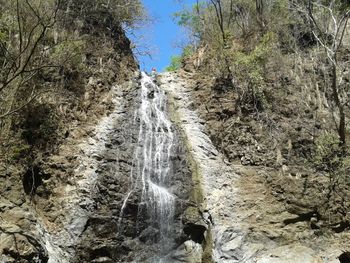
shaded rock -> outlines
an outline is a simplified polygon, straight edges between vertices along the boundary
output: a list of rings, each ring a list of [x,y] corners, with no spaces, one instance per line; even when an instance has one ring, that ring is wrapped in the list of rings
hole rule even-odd
[[[338,258],[340,262],[341,263],[349,263],[350,261],[350,253],[348,252],[343,252]]]

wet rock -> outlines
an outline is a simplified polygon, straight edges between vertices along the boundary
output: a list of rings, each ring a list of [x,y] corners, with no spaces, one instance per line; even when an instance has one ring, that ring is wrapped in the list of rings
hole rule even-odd
[[[98,175],[96,179],[97,190],[92,197],[96,205],[90,213],[89,218],[81,237],[75,257],[72,262],[91,262],[88,260],[101,260],[106,257],[114,262],[151,262],[153,257],[158,256],[163,253],[168,253],[172,248],[181,245],[176,242],[183,242],[182,224],[181,219],[185,209],[188,205],[186,200],[189,196],[190,182],[190,172],[185,157],[184,148],[179,140],[179,134],[176,128],[172,127],[174,145],[172,150],[170,170],[171,176],[171,183],[169,187],[174,196],[178,198],[175,209],[174,231],[169,240],[170,247],[165,251],[160,251],[158,242],[160,238],[159,226],[155,222],[151,222],[150,215],[147,211],[145,203],[141,202],[142,187],[132,184],[137,174],[137,163],[139,159],[135,159],[134,152],[138,142],[140,119],[134,117],[135,110],[140,106],[139,89],[133,89],[123,94],[123,114],[119,115],[113,124],[113,128],[105,139],[99,138],[103,143],[102,151],[94,152],[92,156],[98,161],[94,169]],[[156,95],[153,89],[146,98],[152,100]],[[93,251],[88,253],[87,248]],[[133,191],[129,193],[133,186]],[[103,250],[99,249],[103,245]]]
[[[140,241],[144,243],[149,242],[152,244],[153,240],[156,240],[159,234],[159,230],[152,227],[149,227],[144,230],[143,230],[139,236]]]

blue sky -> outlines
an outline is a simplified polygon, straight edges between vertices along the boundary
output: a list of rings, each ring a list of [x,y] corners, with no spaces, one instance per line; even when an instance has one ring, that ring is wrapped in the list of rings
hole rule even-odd
[[[173,14],[181,9],[181,5],[175,0],[142,0],[148,13],[154,21],[151,25],[147,25],[143,28],[137,31],[136,33],[139,39],[135,43],[140,45],[140,49],[150,49],[152,52],[152,59],[147,56],[138,56],[142,70],[150,71],[153,66],[159,71],[161,71],[170,64],[170,56],[181,53],[181,49],[176,47],[180,43],[184,41],[185,37],[184,31],[176,23],[173,18]],[[185,0],[186,5],[190,5],[196,1],[194,0]]]

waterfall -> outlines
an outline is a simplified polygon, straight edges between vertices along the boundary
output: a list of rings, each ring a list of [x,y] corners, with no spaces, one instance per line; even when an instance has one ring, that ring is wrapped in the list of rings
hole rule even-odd
[[[141,103],[135,115],[136,119],[139,123],[139,131],[137,144],[134,153],[132,169],[130,175],[130,184],[129,191],[126,195],[121,209],[120,222],[121,222],[124,210],[131,195],[141,190],[141,201],[138,206],[138,221],[146,222],[144,216],[148,216],[148,226],[155,237],[153,241],[157,243],[161,254],[166,252],[172,245],[172,234],[175,209],[175,198],[169,190],[169,185],[171,181],[171,163],[170,158],[172,151],[174,140],[174,136],[171,123],[167,115],[166,108],[167,105],[165,92],[154,83],[153,79],[143,72],[141,80]],[[160,258],[152,262],[161,262]]]

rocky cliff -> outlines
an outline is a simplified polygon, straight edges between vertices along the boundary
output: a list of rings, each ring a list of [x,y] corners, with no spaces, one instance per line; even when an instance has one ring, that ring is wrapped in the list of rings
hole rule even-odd
[[[0,262],[69,262],[76,249],[77,242],[88,220],[87,214],[94,206],[93,193],[96,186],[94,169],[98,156],[91,154],[95,149],[101,150],[105,146],[104,137],[111,133],[111,129],[124,90],[130,89],[126,82],[132,78],[137,68],[130,46],[130,42],[120,27],[109,33],[110,38],[101,38],[106,34],[104,25],[95,25],[95,29],[86,34],[86,23],[76,27],[75,34],[80,36],[87,44],[82,54],[83,60],[79,68],[56,71],[51,70],[44,75],[40,82],[44,81],[45,87],[50,87],[49,92],[44,93],[13,125],[9,138],[3,138],[1,150],[0,190],[0,229]]]
[[[252,119],[246,115],[235,113],[233,109],[234,91],[219,92],[216,86],[195,72],[181,71],[176,73],[164,74],[161,78],[162,87],[167,90],[174,103],[174,108],[177,115],[177,123],[183,132],[190,150],[189,154],[198,168],[198,185],[201,189],[200,209],[207,219],[201,223],[206,229],[206,239],[210,244],[210,262],[347,262],[346,252],[349,248],[349,233],[341,222],[346,219],[333,213],[330,219],[326,217],[332,213],[327,209],[327,187],[328,180],[304,166],[298,165],[298,161],[303,158],[292,152],[289,161],[284,160],[279,165],[279,154],[264,148],[279,147],[278,142],[274,146],[266,141],[281,138],[293,130],[285,126],[286,131],[273,137],[265,134],[266,130],[262,121]],[[287,137],[293,144],[304,137],[303,133],[299,132],[297,137]],[[330,210],[341,205],[329,199]],[[293,127],[299,122],[294,120],[284,123]],[[303,144],[299,147],[292,147],[291,151],[301,150]],[[284,125],[283,122],[276,121],[275,125]],[[231,153],[239,153],[239,159]],[[339,222],[334,225],[327,220]],[[276,111],[274,119],[280,117]],[[202,262],[207,262],[205,255]],[[306,124],[302,129],[308,129]]]
[[[315,170],[307,161],[311,158],[313,137],[329,125],[332,116],[327,107],[324,92],[303,89],[294,93],[277,88],[270,108],[258,112],[244,106],[237,107],[237,94],[230,83],[205,77],[195,69],[186,67],[175,73],[165,73],[153,78],[139,71],[130,47],[130,43],[120,26],[114,32],[94,30],[100,26],[89,21],[75,33],[86,36],[89,41],[83,56],[82,68],[59,72],[49,72],[44,84],[51,87],[64,86],[62,91],[47,93],[13,125],[8,143],[3,145],[0,172],[0,262],[47,262],[51,263],[84,262],[217,263],[281,263],[285,262],[326,263],[348,262],[349,241],[348,186],[347,178],[341,186],[343,195],[335,195],[333,189],[329,189],[329,175]]]
[[[168,115],[174,140],[169,161],[171,165],[171,182],[168,186],[176,201],[171,246],[164,251],[159,244],[159,225],[152,226],[151,216],[142,212],[142,185],[135,184],[135,191],[128,197],[135,160],[135,152],[140,142],[140,128],[144,127],[138,114],[142,112],[140,72],[135,71],[129,80],[103,88],[106,80],[87,79],[87,90],[102,90],[98,96],[104,96],[103,108],[99,108],[96,119],[89,118],[67,126],[68,134],[55,151],[43,156],[29,172],[17,164],[9,166],[4,178],[1,207],[1,234],[2,262],[202,262],[341,262],[339,258],[348,248],[349,236],[345,230],[337,231],[321,227],[322,219],[316,210],[310,210],[317,191],[322,187],[322,181],[313,179],[312,175],[288,175],[278,167],[247,164],[242,157],[239,162],[229,159],[209,129],[215,119],[208,119],[207,111],[202,112],[197,95],[204,91],[196,89],[195,75],[186,72],[163,74],[157,78],[158,87],[166,92],[166,105],[164,113]],[[154,99],[154,90],[150,87],[146,97],[149,103]],[[298,200],[299,189],[305,189]],[[310,191],[308,184],[315,184]]]
[[[2,183],[3,189],[1,207],[1,234],[2,262],[207,262],[345,262],[338,259],[348,248],[349,235],[343,230],[322,228],[322,214],[317,212],[320,207],[311,202],[317,202],[315,196],[322,187],[322,181],[314,179],[313,174],[289,175],[282,168],[267,165],[263,166],[245,162],[246,158],[241,158],[239,162],[229,159],[210,130],[211,125],[221,122],[208,118],[210,111],[203,111],[197,96],[206,90],[196,89],[195,75],[186,72],[161,74],[157,79],[158,87],[166,92],[166,105],[164,113],[168,115],[171,122],[174,141],[169,161],[171,165],[171,182],[168,186],[176,201],[171,246],[164,251],[159,244],[159,226],[152,227],[152,219],[142,211],[142,185],[135,184],[134,192],[129,196],[132,170],[136,161],[135,152],[139,143],[142,110],[140,73],[136,71],[128,80],[105,87],[106,80],[100,80],[90,77],[86,83],[88,91],[99,90],[98,98],[104,97],[101,107],[94,108],[89,112],[97,114],[95,118],[87,118],[82,121],[67,125],[67,136],[58,147],[57,151],[48,153],[37,160],[31,170],[27,171],[18,164],[9,166]],[[153,99],[155,90],[149,89],[146,97],[150,104]],[[296,166],[298,174],[301,168]],[[252,136],[248,133],[241,136]]]

